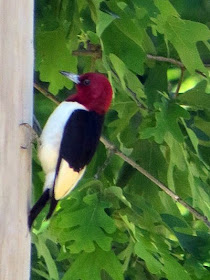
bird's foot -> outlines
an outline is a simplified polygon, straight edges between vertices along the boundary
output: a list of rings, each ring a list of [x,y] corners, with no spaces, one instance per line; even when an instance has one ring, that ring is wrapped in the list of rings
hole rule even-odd
[[[21,149],[28,149],[31,144],[38,143],[36,144],[40,145],[40,140],[39,136],[37,132],[34,128],[34,125],[33,127],[28,123],[21,123],[20,126],[22,128],[23,132],[24,140],[24,144],[20,145]],[[27,137],[27,142],[25,138]]]

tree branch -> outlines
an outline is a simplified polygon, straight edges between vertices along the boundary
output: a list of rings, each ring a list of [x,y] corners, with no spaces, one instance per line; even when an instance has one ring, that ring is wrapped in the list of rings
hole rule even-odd
[[[162,62],[167,62],[175,65],[182,68],[185,68],[184,64],[181,62],[172,58],[169,58],[161,56],[156,56],[149,54],[146,55],[146,56],[148,59]]]
[[[105,146],[108,149],[113,150],[116,155],[117,155],[134,168],[146,177],[155,184],[161,189],[168,195],[176,202],[178,202],[191,212],[197,219],[202,220],[209,228],[210,226],[210,221],[208,221],[207,217],[201,214],[195,209],[184,201],[177,195],[162,183],[154,177],[148,172],[134,161],[125,155],[120,151],[117,149],[115,145],[114,145],[105,138],[101,136],[100,140]]]
[[[161,56],[156,56],[149,54],[146,55],[146,56],[148,59],[162,62],[167,62],[175,65],[181,68],[182,69],[186,69],[186,68],[183,63],[175,59],[171,58],[169,58]],[[202,72],[198,70],[195,70],[195,72],[199,74],[205,78],[207,78],[207,76]],[[208,65],[204,65],[207,67],[208,67]]]
[[[87,56],[94,57],[96,59],[100,59],[101,57],[101,51],[99,50],[91,50],[81,49],[83,50],[78,50],[72,51],[72,55],[77,56]]]
[[[110,150],[110,152],[115,154],[118,156],[146,177],[155,184],[168,195],[176,202],[178,202],[182,205],[187,209],[188,209],[190,213],[194,215],[197,219],[202,220],[209,228],[210,226],[210,221],[208,221],[207,217],[201,214],[195,209],[184,201],[177,195],[172,191],[169,188],[154,177],[148,172],[138,164],[130,158],[128,157],[124,154],[112,143],[105,138],[105,137],[101,136],[100,141],[104,144],[106,148]],[[44,89],[36,83],[35,82],[34,87],[37,89],[46,97],[53,101],[54,103],[59,104],[61,103],[56,99],[56,97],[46,90]]]
[[[90,56],[95,58],[96,59],[100,59],[102,54],[100,48],[92,50],[90,49],[86,49],[76,50],[72,52],[72,55],[77,56]],[[148,59],[157,61],[170,63],[175,65],[181,68],[186,69],[186,68],[183,63],[175,59],[171,58],[169,58],[161,56],[157,56],[149,54],[146,55],[146,56]],[[206,74],[198,70],[196,70],[194,71],[205,78],[207,78]],[[209,64],[204,65],[204,66],[209,67]]]
[[[36,89],[46,97],[52,101],[56,104],[59,105],[60,103],[56,97],[51,93],[39,85],[38,83],[34,82],[34,88]]]

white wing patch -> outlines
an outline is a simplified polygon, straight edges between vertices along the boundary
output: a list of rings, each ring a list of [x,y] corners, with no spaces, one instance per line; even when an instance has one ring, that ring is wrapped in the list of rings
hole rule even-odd
[[[58,106],[50,116],[43,130],[40,138],[41,142],[41,146],[39,148],[38,155],[45,173],[47,174],[51,172],[55,171],[59,154],[59,151],[62,138],[65,125],[67,121],[73,112],[78,109],[85,110],[87,109],[84,106],[76,102],[68,102],[64,101]]]
[[[59,200],[63,198],[68,195],[71,190],[75,187],[78,182],[82,177],[85,171],[85,167],[79,172],[74,171],[71,167],[70,169],[68,162],[63,159],[62,158],[61,162],[58,175],[55,182],[54,191],[54,196],[56,200]]]

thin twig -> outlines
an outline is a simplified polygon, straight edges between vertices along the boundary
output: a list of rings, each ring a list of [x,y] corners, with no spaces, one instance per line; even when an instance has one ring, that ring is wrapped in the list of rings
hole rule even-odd
[[[184,201],[177,195],[172,191],[169,188],[154,177],[148,172],[138,164],[130,158],[128,157],[119,150],[118,149],[115,145],[106,139],[105,137],[101,136],[100,140],[105,146],[105,147],[118,156],[146,177],[155,184],[174,200],[175,202],[179,202],[182,205],[187,209],[188,209],[190,213],[194,215],[197,219],[202,220],[209,228],[210,226],[210,221],[208,221],[207,217],[201,214],[195,209]],[[61,103],[50,93],[36,84],[36,88],[38,89],[39,88],[40,93],[41,93],[45,96],[50,99],[57,104]]]
[[[45,89],[35,82],[34,83],[34,88],[35,88],[46,97],[52,101],[56,104],[59,105],[60,103],[56,97],[51,93]]]

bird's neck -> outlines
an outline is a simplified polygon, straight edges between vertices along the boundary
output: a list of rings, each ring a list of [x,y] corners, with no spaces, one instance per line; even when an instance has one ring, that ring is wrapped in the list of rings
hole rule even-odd
[[[104,103],[99,99],[91,99],[87,97],[82,96],[77,93],[70,96],[66,99],[66,101],[71,102],[77,102],[81,104],[87,108],[87,110],[96,112],[96,113],[100,115],[104,115],[106,112],[106,108],[105,110]]]

